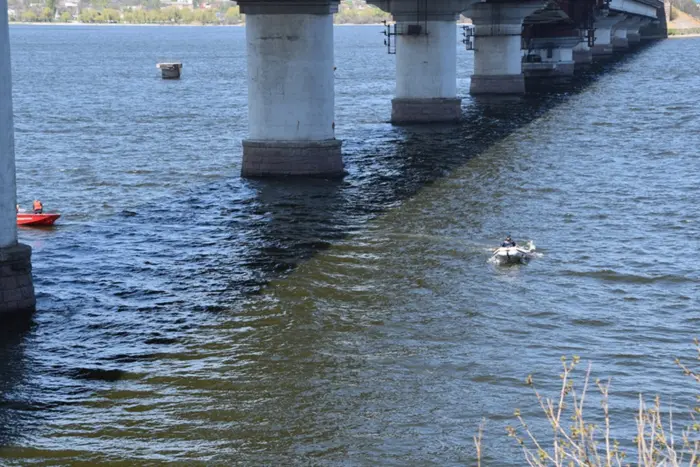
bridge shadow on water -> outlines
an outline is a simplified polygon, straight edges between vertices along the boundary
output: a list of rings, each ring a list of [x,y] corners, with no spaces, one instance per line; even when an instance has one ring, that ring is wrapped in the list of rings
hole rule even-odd
[[[26,314],[0,317],[0,448],[13,444],[25,431],[24,414],[29,410],[33,410],[31,404],[20,402],[13,396],[20,388],[22,381],[26,379],[25,368],[27,364],[25,352],[25,339],[34,326],[31,315]]]
[[[531,89],[528,95],[520,97],[485,96],[473,97],[463,109],[463,118],[459,124],[411,125],[395,128],[390,137],[374,134],[354,143],[346,141],[343,154],[348,174],[343,180],[254,180],[245,182],[250,191],[246,209],[235,214],[247,216],[251,221],[245,225],[237,224],[245,229],[246,246],[241,266],[256,272],[245,275],[246,280],[234,280],[228,284],[228,291],[244,291],[244,295],[257,294],[268,281],[291,271],[299,264],[346,236],[358,231],[368,221],[415,194],[422,188],[442,178],[499,141],[540,117],[554,107],[581,92],[603,75],[636,55],[637,51],[623,56],[616,56],[606,62],[592,65],[565,85]],[[239,241],[241,235],[231,235],[231,241]]]
[[[238,180],[219,181],[207,186],[196,186],[185,199],[164,200],[162,211],[156,211],[150,224],[145,224],[139,234],[152,235],[156,225],[170,223],[189,233],[173,244],[173,249],[192,250],[192,255],[183,255],[194,264],[168,270],[170,282],[179,282],[187,295],[200,286],[207,296],[206,306],[188,306],[198,311],[233,313],[240,311],[241,300],[259,295],[270,281],[287,275],[303,262],[348,236],[363,231],[369,222],[416,194],[421,189],[441,179],[504,138],[540,117],[552,108],[585,89],[602,74],[615,68],[617,61],[593,67],[580,75],[567,87],[516,98],[479,97],[471,99],[464,109],[461,123],[454,125],[421,125],[390,128],[384,125],[368,130],[368,134],[353,134],[345,141],[344,157],[348,174],[343,180]],[[27,377],[25,367],[36,364],[25,353],[24,341],[35,332],[31,317],[15,320],[12,326],[0,322],[0,447],[13,445],[37,423],[29,421],[49,406],[17,395]],[[174,334],[186,332],[183,314],[177,310],[178,306],[152,304],[151,315],[138,314],[138,320],[153,319],[153,327],[171,324]],[[79,369],[61,369],[59,373],[73,379],[113,381],[120,377],[119,370]],[[145,324],[139,332],[118,330],[130,336],[118,338],[130,344],[148,338]],[[211,235],[214,246],[200,253],[201,235]],[[159,269],[167,270],[172,257],[165,255]],[[106,361],[97,359],[91,366],[102,366]],[[173,212],[187,213],[173,220]],[[79,337],[86,328],[77,328],[75,332]],[[183,264],[182,252],[177,258]]]

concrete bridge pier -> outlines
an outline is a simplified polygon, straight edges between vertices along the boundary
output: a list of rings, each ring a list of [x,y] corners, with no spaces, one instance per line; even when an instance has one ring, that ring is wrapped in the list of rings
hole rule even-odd
[[[309,176],[336,177],[344,174],[340,141],[335,139],[334,102],[334,50],[333,13],[337,12],[338,0],[318,0],[314,1],[292,0],[271,2],[263,0],[239,0],[241,12],[246,14],[246,34],[248,65],[248,90],[249,136],[243,143],[242,177]]]
[[[612,31],[611,36],[611,41],[614,53],[622,53],[626,52],[629,48],[629,44],[627,34],[629,25],[637,21],[633,18],[626,18],[615,25]]]
[[[612,57],[614,51],[612,37],[613,39],[613,28],[616,24],[625,19],[625,16],[607,16],[595,18],[595,45],[591,49],[593,59],[597,61],[601,60],[605,60]]]
[[[575,69],[577,70],[584,69],[590,66],[593,61],[593,57],[591,49],[585,37],[584,40],[579,42],[573,47],[572,52],[572,58],[575,64]]]
[[[471,6],[466,13],[472,20],[474,24],[474,42],[475,48],[474,57],[474,73],[471,79],[470,94],[525,94],[525,82],[522,70],[522,26],[525,18],[543,6],[543,1],[518,3],[478,3]]]
[[[397,35],[396,52],[396,90],[395,97],[392,101],[392,114],[391,119],[393,123],[418,123],[458,121],[461,117],[461,99],[457,97],[457,55],[456,14],[447,14],[445,20],[432,20],[421,24],[425,27],[425,34],[416,35],[404,34]],[[406,31],[414,22],[397,20],[397,31]]]
[[[641,18],[630,18],[626,21],[627,23],[627,34],[628,46],[631,48],[636,47],[641,41],[640,28],[644,25],[649,23]]]
[[[31,250],[29,246],[18,243],[16,221],[16,187],[11,72],[11,68],[7,0],[0,0],[0,320],[22,313],[33,312],[35,308],[35,297],[32,279]]]
[[[542,81],[552,81],[563,82],[569,80],[573,77],[575,69],[575,62],[573,58],[573,49],[580,41],[579,36],[563,37],[545,37],[532,39],[526,60],[523,64],[523,71],[527,81],[531,81],[535,79]],[[531,59],[533,55],[539,60],[533,62]]]
[[[412,123],[451,122],[461,119],[461,99],[457,95],[457,34],[456,21],[459,13],[477,0],[369,0],[373,4],[391,14],[396,22],[395,36],[396,54],[396,86],[395,97],[392,101],[392,122],[397,124]]]

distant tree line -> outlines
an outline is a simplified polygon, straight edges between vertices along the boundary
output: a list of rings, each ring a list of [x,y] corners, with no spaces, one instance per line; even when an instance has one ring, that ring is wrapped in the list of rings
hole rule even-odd
[[[335,23],[340,24],[373,24],[380,23],[385,20],[391,20],[391,15],[374,6],[368,5],[363,1],[350,1],[346,0],[341,3],[339,7],[339,11],[335,16]]]
[[[76,14],[66,10],[57,12],[57,0],[44,0],[45,7],[37,8],[33,3],[19,12],[23,5],[17,5],[14,16],[9,17],[11,21],[30,22],[76,22],[94,24],[116,23],[139,24],[215,24],[234,25],[244,23],[245,19],[237,5],[230,1],[223,1],[208,8],[201,8],[200,0],[192,0],[192,8],[178,8],[174,6],[163,6],[160,0],[135,0],[141,4],[125,4],[130,0],[80,0],[81,6]],[[373,6],[367,5],[364,0],[343,0],[334,19],[337,24],[372,24],[392,19],[390,15]],[[30,0],[21,0],[28,4]]]
[[[694,17],[699,18],[700,16],[700,5],[694,0],[671,0],[671,5],[681,11]],[[676,19],[672,16],[674,15],[673,8],[671,11],[671,20]]]

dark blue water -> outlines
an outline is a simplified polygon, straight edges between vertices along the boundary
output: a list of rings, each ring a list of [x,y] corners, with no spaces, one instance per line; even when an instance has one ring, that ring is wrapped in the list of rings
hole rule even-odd
[[[677,414],[686,411],[698,390],[673,365],[674,356],[693,358],[692,340],[700,325],[696,247],[699,232],[700,115],[695,96],[700,39],[668,40],[594,71],[566,93],[493,101],[464,98],[464,120],[459,126],[393,127],[388,122],[394,83],[393,57],[386,54],[379,27],[336,27],[337,129],[349,174],[343,181],[253,181],[240,179],[241,142],[247,131],[244,34],[243,28],[155,27],[15,27],[11,29],[13,60],[19,202],[27,207],[35,197],[64,215],[53,230],[20,229],[20,240],[32,246],[38,310],[25,332],[3,335],[0,357],[0,463],[4,465],[224,465],[239,464],[368,465],[463,465],[474,460],[472,437],[484,417],[487,465],[523,465],[519,451],[503,430],[517,407],[530,418],[537,416],[536,402],[523,380],[530,373],[548,395],[557,391],[559,356],[579,354],[597,378],[611,377],[615,436],[628,446],[634,437],[634,412],[640,391],[673,403]],[[523,267],[497,268],[488,263],[489,249],[506,233],[534,242],[543,256]],[[184,61],[182,81],[162,81],[154,64],[171,58]],[[459,90],[467,95],[473,52],[459,51]]]

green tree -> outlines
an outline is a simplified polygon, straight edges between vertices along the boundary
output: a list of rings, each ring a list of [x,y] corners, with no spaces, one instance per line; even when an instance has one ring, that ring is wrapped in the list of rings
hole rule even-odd
[[[99,11],[100,11],[107,7],[108,3],[109,5],[109,0],[91,0],[91,5]]]
[[[81,11],[78,20],[83,23],[91,23],[100,22],[96,20],[99,15],[98,12],[90,8]]]
[[[67,23],[72,21],[72,16],[69,12],[65,11],[61,13],[59,20],[60,22]]]
[[[242,21],[242,16],[240,10],[238,6],[234,6],[228,8],[225,13],[225,24],[240,24]]]
[[[161,13],[163,22],[175,23],[177,24],[181,22],[182,16],[181,11],[177,8],[171,6],[161,10]]]
[[[364,8],[358,8],[350,2],[345,2],[340,5],[339,13],[335,15],[335,22],[341,24],[365,24],[380,23],[385,20],[390,20],[391,16],[378,8],[373,6],[365,5]]]
[[[46,3],[46,8],[48,8],[49,9],[51,13],[51,17],[50,22],[54,18],[56,11],[56,0],[47,0]]]
[[[53,20],[54,14],[50,8],[47,7],[43,8],[43,9],[39,18],[40,21],[45,22],[50,22]]]
[[[21,21],[28,22],[37,22],[38,18],[37,14],[33,11],[31,10],[27,10],[21,14]]]
[[[195,12],[194,17],[194,22],[202,24],[213,24],[217,22],[216,14],[213,10],[209,9],[204,10],[200,9]]]
[[[117,23],[121,21],[121,15],[120,11],[113,9],[105,8],[101,13],[102,18],[104,22],[111,23]]]
[[[181,11],[182,19],[182,23],[185,24],[191,24],[194,20],[194,10],[188,9],[184,9],[182,10]]]

